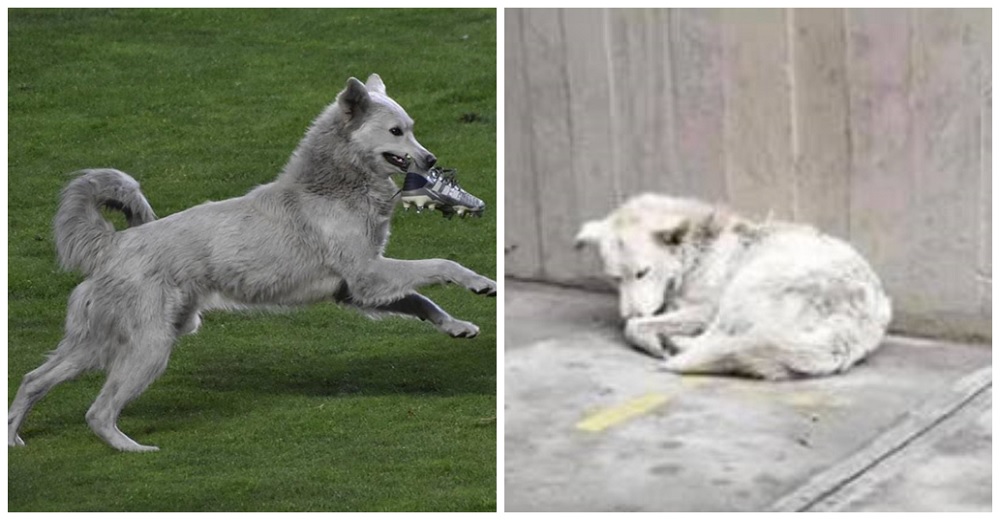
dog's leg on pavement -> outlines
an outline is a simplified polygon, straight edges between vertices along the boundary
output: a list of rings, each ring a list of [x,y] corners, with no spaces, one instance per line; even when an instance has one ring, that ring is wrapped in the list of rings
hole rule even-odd
[[[659,315],[640,317],[629,320],[636,327],[643,329],[655,329],[658,333],[668,336],[692,336],[701,334],[716,311],[713,305],[690,305]]]
[[[663,358],[665,342],[668,348],[676,348],[676,345],[670,343],[669,338],[673,336],[694,336],[702,333],[715,312],[714,307],[709,305],[691,305],[660,315],[631,318],[626,323],[624,333],[629,342],[655,356]]]
[[[475,324],[456,319],[450,315],[430,299],[417,293],[411,293],[389,304],[378,306],[376,310],[414,316],[422,320],[431,322],[440,330],[453,337],[472,338],[479,334],[479,329]]]

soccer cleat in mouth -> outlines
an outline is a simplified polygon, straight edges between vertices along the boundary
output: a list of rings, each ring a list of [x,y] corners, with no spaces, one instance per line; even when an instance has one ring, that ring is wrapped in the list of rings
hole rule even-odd
[[[405,158],[393,154],[388,152],[382,154],[385,160],[392,165],[399,169],[404,173],[408,170],[411,163],[412,162],[408,154]]]
[[[402,190],[402,203],[404,210],[412,206],[416,207],[418,212],[424,208],[441,211],[445,217],[451,218],[457,215],[461,217],[470,216],[477,216],[481,217],[485,209],[485,203],[461,188],[455,177],[455,170],[444,170],[433,166],[426,176],[412,172],[408,172]]]

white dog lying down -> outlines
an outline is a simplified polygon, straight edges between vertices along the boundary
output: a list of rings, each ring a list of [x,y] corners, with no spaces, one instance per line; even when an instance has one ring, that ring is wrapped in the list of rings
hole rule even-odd
[[[598,245],[605,272],[619,285],[621,317],[625,320],[625,336],[631,343],[657,357],[665,357],[665,368],[684,373],[731,373],[773,379],[826,375],[844,371],[879,346],[891,317],[891,304],[873,270],[852,247],[811,227],[775,221],[752,222],[716,207],[694,200],[647,194],[633,198],[602,220],[585,222],[576,238],[578,248],[588,244]]]

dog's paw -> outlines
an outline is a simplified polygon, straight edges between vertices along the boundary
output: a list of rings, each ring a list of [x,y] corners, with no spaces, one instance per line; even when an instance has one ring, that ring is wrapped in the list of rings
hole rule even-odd
[[[137,443],[133,443],[129,445],[115,447],[123,452],[142,453],[146,453],[155,452],[159,451],[159,447],[155,446],[147,445],[142,445]]]
[[[471,283],[466,285],[468,289],[477,294],[495,298],[497,291],[497,286],[495,282],[485,277],[480,277]]]
[[[454,338],[473,338],[477,336],[479,332],[479,327],[470,322],[459,320],[451,320],[439,326],[439,329]]]
[[[654,330],[638,319],[631,319],[626,322],[624,334],[630,344],[646,352],[655,357],[660,358],[665,357],[664,347],[659,334]]]
[[[9,436],[8,441],[8,446],[11,447],[21,446],[25,446],[25,442],[21,438],[20,436],[15,434],[13,437]]]

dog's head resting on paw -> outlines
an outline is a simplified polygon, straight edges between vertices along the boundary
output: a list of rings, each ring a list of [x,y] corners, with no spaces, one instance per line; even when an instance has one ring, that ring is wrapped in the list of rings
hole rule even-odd
[[[715,208],[693,200],[646,194],[631,199],[603,219],[590,221],[583,224],[575,239],[577,250],[592,244],[598,248],[604,272],[618,287],[620,299],[620,314],[623,319],[660,314],[670,306],[675,295],[682,286],[687,269],[691,266],[703,243],[718,234],[720,223]]]

